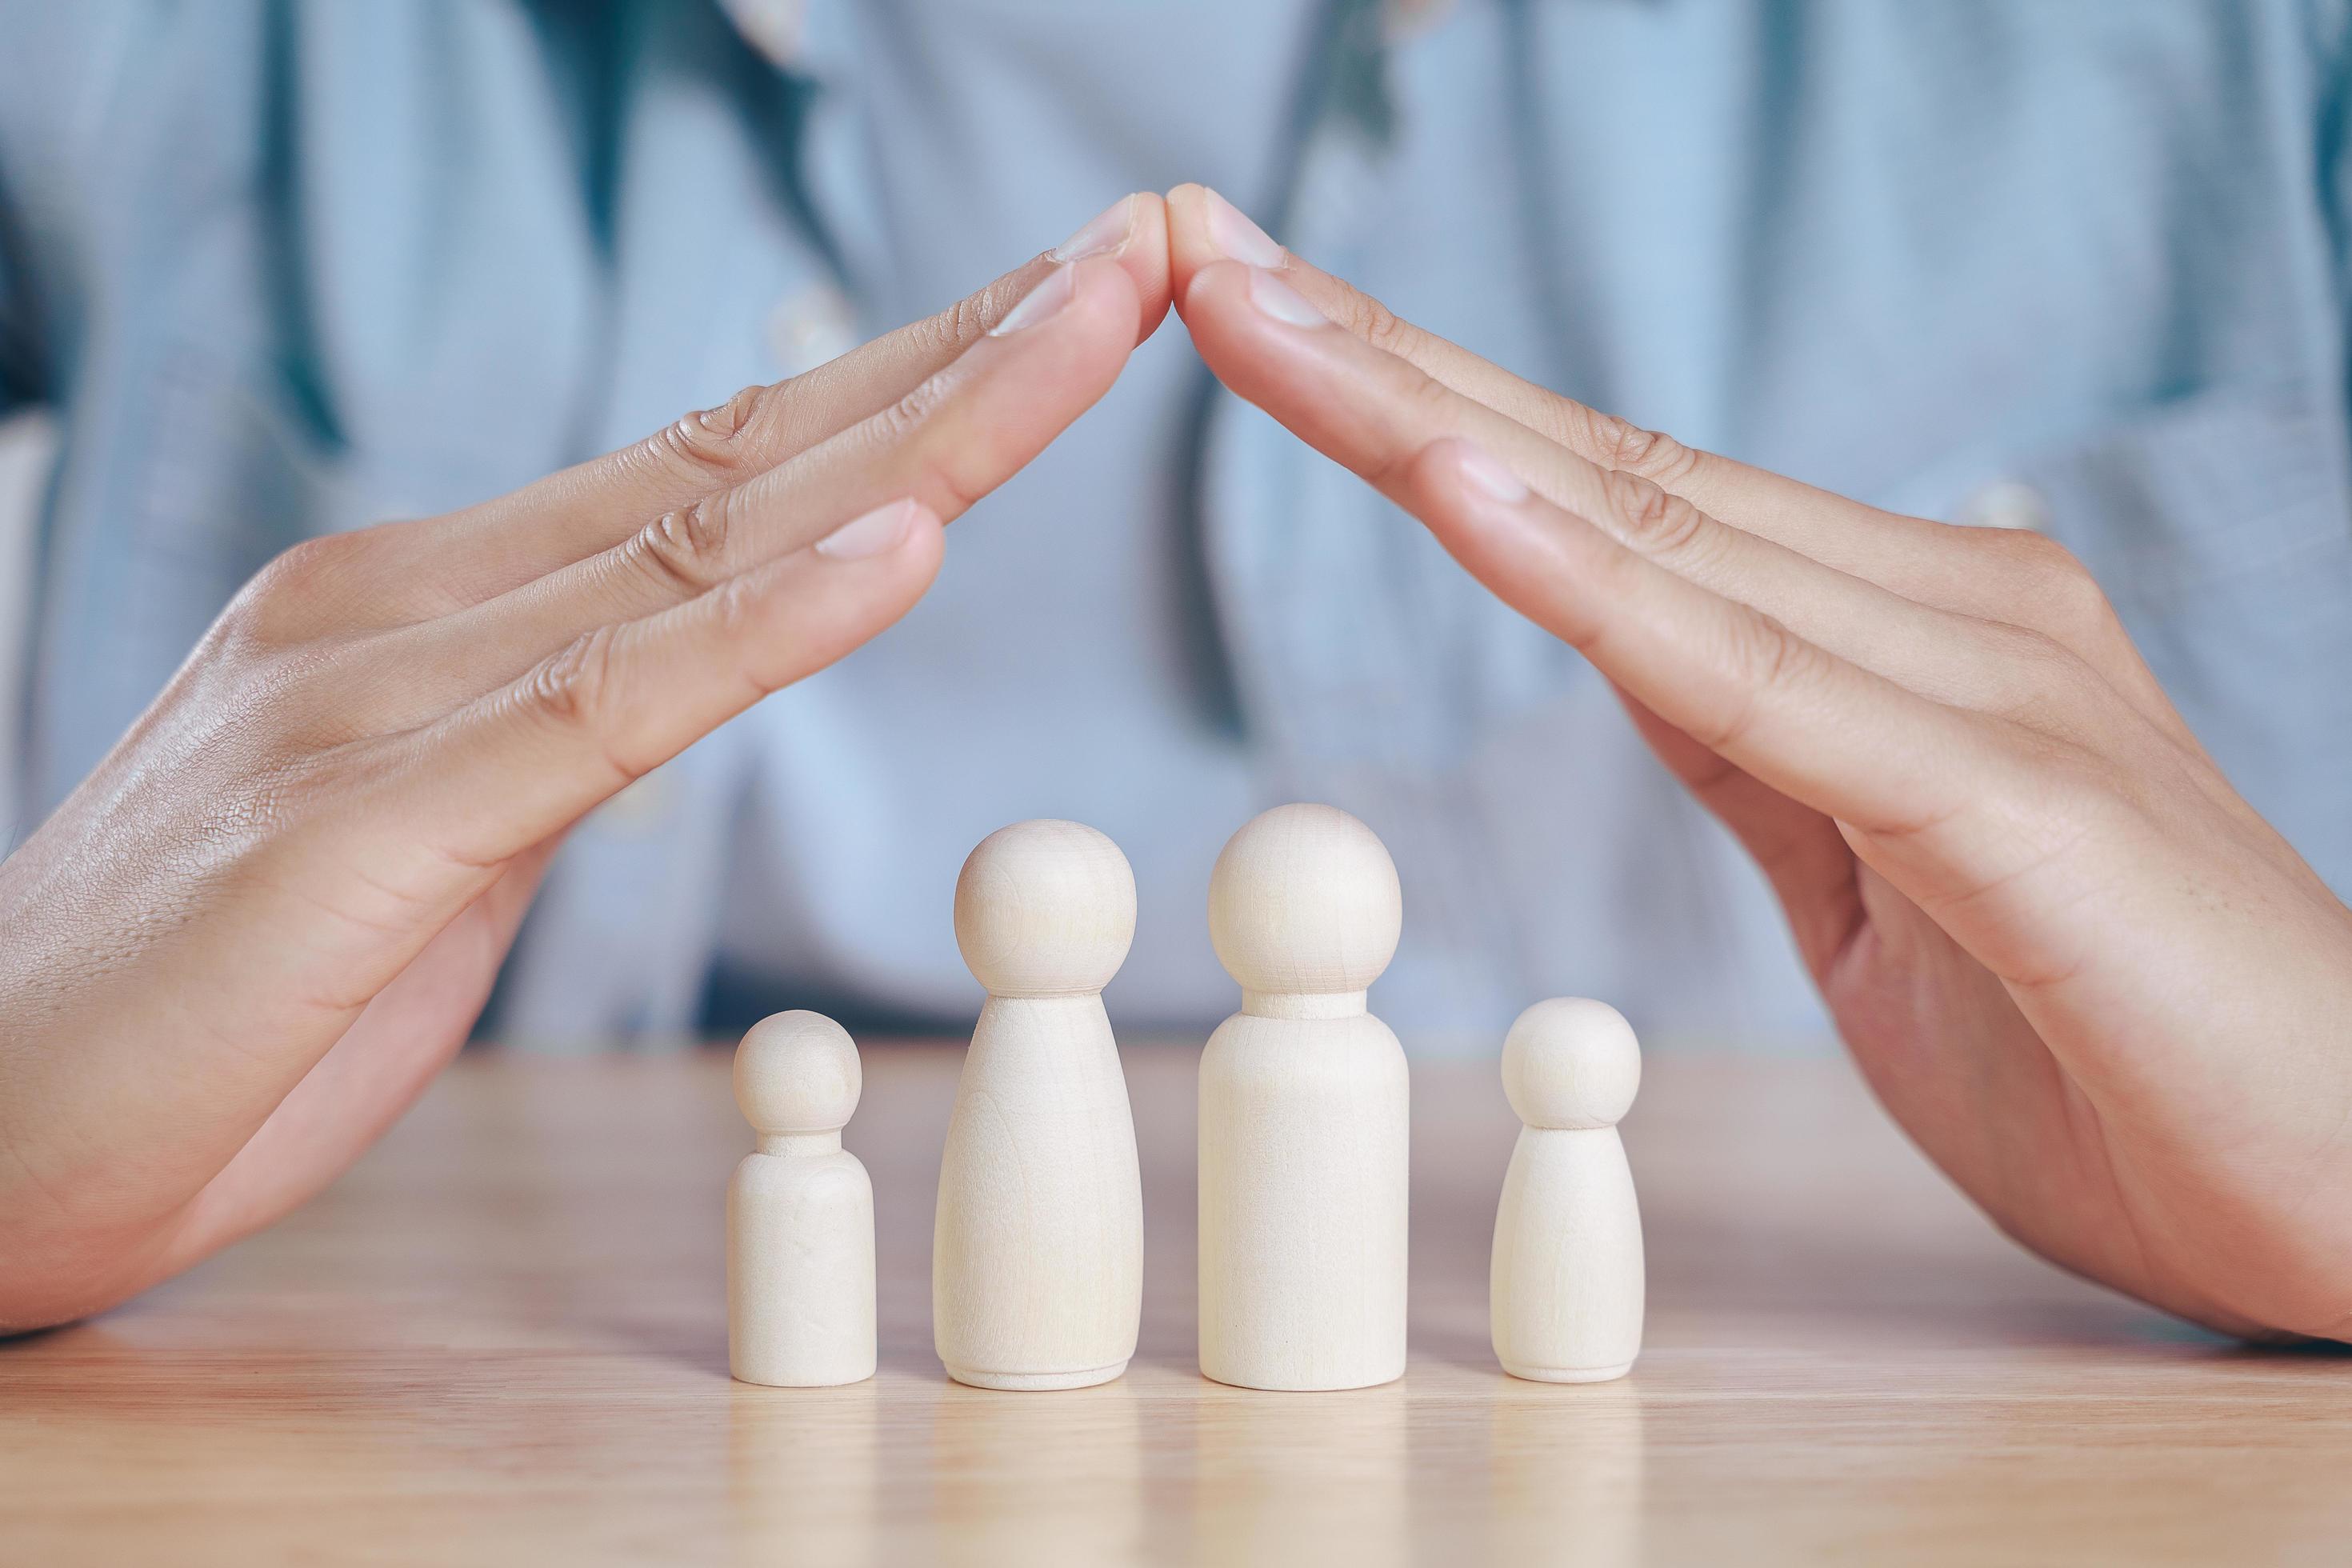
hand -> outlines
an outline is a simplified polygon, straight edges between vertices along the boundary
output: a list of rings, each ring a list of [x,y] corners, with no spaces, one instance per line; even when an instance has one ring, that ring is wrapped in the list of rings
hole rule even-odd
[[[1171,193],[1171,289],[1202,356],[1228,385],[1419,518],[1465,568],[1514,608],[1580,650],[1615,686],[1659,757],[1741,838],[1778,890],[1805,962],[1866,1078],[1910,1135],[2010,1233],[2058,1263],[2187,1317],[2233,1333],[2352,1334],[2352,913],[2235,792],[2189,734],[2083,567],[2044,538],[1896,516],[1677,444],[1546,392],[1412,326],[1280,248],[1198,186]]]
[[[927,588],[940,561],[942,525],[1017,470],[1103,393],[1167,308],[1164,213],[1157,195],[1137,195],[1064,247],[1097,250],[1064,265],[1044,255],[950,309],[786,384],[749,390],[640,444],[462,512],[315,540],[287,552],[244,589],[154,705],[0,876],[0,1331],[60,1321],[111,1304],[283,1215],[337,1173],[402,1111],[467,1036],[553,842],[588,810],[763,696],[840,658],[898,619]]]

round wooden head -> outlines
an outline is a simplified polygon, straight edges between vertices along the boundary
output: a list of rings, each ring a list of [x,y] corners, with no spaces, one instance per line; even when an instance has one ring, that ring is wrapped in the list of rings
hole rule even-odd
[[[973,850],[962,868],[955,894],[954,921],[959,948],[969,969],[992,994],[1004,996],[1080,994],[1101,990],[1116,973],[1132,944],[1136,917],[1136,890],[1131,868],[1115,842],[1091,827],[1065,820],[1034,820],[1009,826],[989,836]]]
[[[1510,1104],[1527,1126],[1548,1129],[1592,1129],[1614,1126],[1631,1108],[1639,1085],[1641,1064],[1637,1039],[1625,1019],[1609,1005],[1587,998],[1558,998],[1537,1003],[1521,1013],[1508,1032],[1503,1052],[1502,1078]]]
[[[732,1083],[738,1107],[756,1130],[765,1135],[820,1133],[844,1128],[858,1104],[862,1089],[861,1061],[852,1037],[836,1022],[814,1012],[795,1009],[761,1019],[742,1038],[733,1059]]]
[[[1293,804],[1267,810],[1246,824],[1227,842],[1213,870],[1209,900],[1210,935],[1219,960],[1246,993],[1264,994],[1339,994],[1363,992],[1388,967],[1401,935],[1402,895],[1395,866],[1377,836],[1359,819],[1329,805]]]

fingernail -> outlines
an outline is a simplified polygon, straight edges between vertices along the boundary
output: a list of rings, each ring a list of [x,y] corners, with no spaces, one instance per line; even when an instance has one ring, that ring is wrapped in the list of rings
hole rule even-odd
[[[1066,263],[1057,267],[1043,279],[990,330],[989,335],[998,337],[1009,335],[1050,318],[1071,300],[1075,293],[1074,268]]]
[[[1095,216],[1048,254],[1054,260],[1066,263],[1100,255],[1115,255],[1124,249],[1134,226],[1135,197],[1130,195]]]
[[[1482,447],[1470,441],[1457,439],[1455,457],[1462,476],[1478,489],[1498,501],[1516,504],[1528,499],[1530,490],[1510,468]]]
[[[1268,234],[1213,189],[1205,189],[1207,227],[1211,242],[1223,255],[1255,267],[1281,267],[1286,260],[1286,252]]]
[[[1254,267],[1249,279],[1249,295],[1256,308],[1276,320],[1301,328],[1320,328],[1329,324],[1328,320],[1309,301],[1274,273]]]
[[[837,560],[858,560],[883,554],[898,547],[908,536],[918,503],[911,498],[903,498],[877,508],[834,531],[814,544],[815,553]]]

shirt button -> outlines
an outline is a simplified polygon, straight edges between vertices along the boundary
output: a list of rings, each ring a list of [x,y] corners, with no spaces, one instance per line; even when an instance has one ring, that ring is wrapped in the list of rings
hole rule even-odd
[[[767,323],[769,345],[784,377],[798,375],[842,355],[858,345],[856,312],[845,294],[828,282],[816,280],[785,297],[772,309]]]
[[[2046,533],[2050,521],[2049,504],[2039,490],[2017,480],[2000,480],[1982,486],[1965,500],[1952,521],[1965,526],[2008,529]]]

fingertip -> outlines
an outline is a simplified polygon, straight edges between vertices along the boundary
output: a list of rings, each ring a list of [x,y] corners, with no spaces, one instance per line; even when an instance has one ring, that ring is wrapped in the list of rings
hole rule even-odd
[[[1137,290],[1138,320],[1134,342],[1139,344],[1151,336],[1166,318],[1171,297],[1168,212],[1164,199],[1156,192],[1139,192],[1130,198],[1134,202],[1133,228],[1128,242],[1116,258]]]
[[[918,547],[930,549],[935,554],[940,548],[946,526],[945,521],[936,510],[918,500],[911,502],[908,538],[902,547]]]
[[[816,557],[834,562],[856,562],[881,558],[903,549],[916,531],[920,520],[928,519],[934,529],[940,524],[938,515],[919,499],[909,495],[887,502],[857,516],[816,541],[812,549]]]
[[[1073,354],[1090,363],[1108,345],[1116,347],[1109,368],[1114,372],[1136,345],[1134,330],[1145,307],[1131,272],[1119,257],[1107,253],[1059,264],[998,321],[974,350],[987,342],[991,354],[1010,351],[1024,361],[1042,353],[1051,360],[1066,362]]]
[[[1210,237],[1206,221],[1208,188],[1196,183],[1185,183],[1171,189],[1164,197],[1171,295],[1181,315],[1186,313],[1185,300],[1202,270],[1224,258]]]
[[[967,353],[859,428],[859,447],[946,517],[955,517],[1019,471],[1113,386],[1132,353],[1139,302],[1133,279],[1114,256],[1106,254],[1060,265],[1056,300],[1024,319],[1017,309]],[[850,481],[862,489],[870,475]]]
[[[856,636],[852,647],[879,635],[905,616],[929,592],[941,569],[944,558],[946,526],[939,514],[929,507],[917,503],[905,537],[888,557],[876,561],[877,579],[865,591],[870,620]]]
[[[839,611],[844,640],[822,660],[827,663],[898,619],[927,593],[943,563],[945,523],[938,510],[911,495],[888,503],[844,526],[813,548],[818,573],[813,577],[781,561],[759,577],[766,584],[759,596],[778,604],[793,601],[816,603],[804,595],[816,595]]]
[[[1201,358],[1228,387],[1248,400],[1269,407],[1268,399],[1283,402],[1302,385],[1302,369],[1296,358],[1300,340],[1313,335],[1299,333],[1260,308],[1253,300],[1252,280],[1260,270],[1231,259],[1220,258],[1206,263],[1193,272],[1177,305]]]
[[[1140,343],[1158,328],[1168,309],[1168,249],[1164,199],[1156,192],[1140,191],[1122,196],[1072,234],[1063,244],[1043,253],[1029,265],[1061,268],[1093,260],[1113,261],[1126,273],[1138,300],[1132,343]]]

